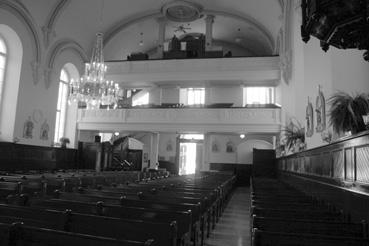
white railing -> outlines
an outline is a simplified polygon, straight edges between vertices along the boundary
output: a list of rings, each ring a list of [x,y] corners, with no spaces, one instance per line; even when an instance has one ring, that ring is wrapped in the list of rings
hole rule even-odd
[[[79,110],[78,123],[79,130],[109,130],[116,131],[120,130],[133,131],[147,131],[170,132],[192,131],[213,132],[242,132],[275,133],[280,131],[281,121],[281,110],[278,108],[127,108],[127,109],[105,110]]]
[[[108,79],[128,83],[136,81],[145,82],[164,82],[175,83],[179,81],[221,80],[227,80],[254,81],[252,82],[262,81],[279,82],[280,78],[280,59],[277,55],[273,57],[246,57],[224,58],[190,59],[153,60],[133,61],[127,61],[107,62],[108,68],[107,75]]]

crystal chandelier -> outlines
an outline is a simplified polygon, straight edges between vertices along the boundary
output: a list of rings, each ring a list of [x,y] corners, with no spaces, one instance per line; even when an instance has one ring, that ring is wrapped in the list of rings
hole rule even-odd
[[[120,90],[119,85],[111,81],[105,80],[105,73],[108,67],[104,64],[103,51],[103,33],[97,33],[96,36],[97,36],[96,43],[93,49],[91,58],[90,62],[85,64],[85,68],[83,76],[79,80],[75,81],[71,80],[69,87],[69,101],[80,102],[85,102],[88,109],[96,109],[100,107],[100,105],[108,105],[108,110],[110,105],[114,105],[114,109],[116,107],[119,97]]]

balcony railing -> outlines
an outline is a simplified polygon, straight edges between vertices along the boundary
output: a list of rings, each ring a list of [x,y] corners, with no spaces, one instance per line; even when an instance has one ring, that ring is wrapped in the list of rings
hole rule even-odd
[[[107,109],[93,110],[80,109],[78,119],[78,128],[81,130],[121,131],[147,131],[170,132],[188,131],[207,132],[244,132],[267,133],[276,133],[280,131],[281,123],[281,112],[280,108],[124,108],[126,109],[105,110]]]
[[[142,87],[153,82],[159,82],[167,84],[176,83],[179,81],[213,81],[225,81],[229,80],[240,81],[250,81],[254,83],[260,81],[264,83],[267,81],[273,85],[279,82],[280,78],[280,59],[277,55],[270,57],[243,57],[221,58],[184,59],[158,60],[126,61],[115,61],[107,62],[108,67],[107,76],[109,80],[124,82],[126,86],[140,82]]]

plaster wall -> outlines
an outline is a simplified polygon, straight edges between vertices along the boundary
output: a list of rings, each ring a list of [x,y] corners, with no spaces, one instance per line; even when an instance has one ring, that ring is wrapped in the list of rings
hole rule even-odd
[[[233,103],[234,108],[235,107],[241,107],[243,103],[243,90],[241,86],[226,87],[222,86],[224,87],[216,87],[208,88],[206,89],[210,92],[207,94],[209,98],[206,98],[207,103],[211,104],[214,103]]]
[[[161,160],[168,161],[173,163],[175,162],[176,152],[176,142],[177,134],[173,133],[160,133],[159,146],[159,160]]]
[[[301,16],[296,10],[293,17],[295,19],[293,29],[293,34],[292,78],[289,82],[282,81],[278,89],[281,93],[281,97],[277,96],[277,102],[281,101],[283,112],[283,125],[288,124],[288,120],[295,117],[302,125],[306,127],[306,110],[308,97],[313,106],[314,112],[314,130],[316,126],[316,116],[315,111],[316,105],[316,98],[318,95],[318,87],[320,85],[326,101],[326,117],[327,127],[331,130],[329,126],[329,105],[328,101],[330,96],[337,91],[344,91],[350,93],[362,92],[369,93],[369,63],[365,62],[362,57],[363,51],[353,50],[341,50],[331,46],[329,50],[325,53],[320,47],[319,40],[313,37],[306,44],[302,42],[300,32]],[[321,140],[321,133],[314,131],[313,137],[306,137],[307,148],[309,149],[326,144]]]

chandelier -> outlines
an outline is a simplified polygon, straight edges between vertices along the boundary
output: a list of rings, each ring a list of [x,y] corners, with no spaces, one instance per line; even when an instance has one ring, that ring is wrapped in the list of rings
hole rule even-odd
[[[102,105],[108,105],[107,110],[110,106],[114,106],[116,108],[119,98],[120,91],[119,85],[111,81],[105,79],[105,72],[107,71],[107,67],[104,63],[103,52],[103,33],[96,33],[96,43],[93,49],[91,59],[89,63],[85,63],[85,68],[83,76],[77,81],[71,80],[69,87],[69,101],[80,102],[85,102],[88,109],[98,109]]]

